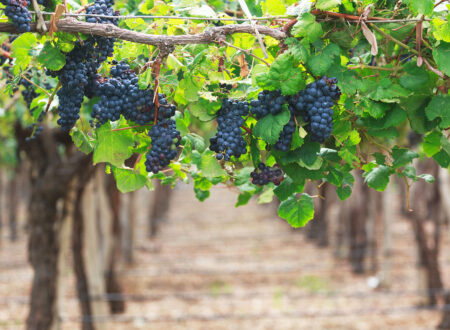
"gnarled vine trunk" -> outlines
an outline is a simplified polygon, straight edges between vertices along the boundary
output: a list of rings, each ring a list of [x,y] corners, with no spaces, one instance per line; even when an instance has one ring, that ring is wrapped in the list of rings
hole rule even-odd
[[[71,152],[67,150],[66,154],[61,154],[58,145],[70,146],[71,142],[69,135],[55,129],[45,129],[36,140],[28,142],[24,141],[30,132],[22,129],[20,125],[16,123],[15,130],[20,149],[24,150],[30,162],[31,195],[29,205],[28,219],[29,227],[29,242],[28,246],[29,260],[34,272],[30,302],[30,309],[27,321],[27,330],[46,330],[59,328],[57,308],[58,259],[59,249],[59,228],[63,213],[59,205],[66,195],[70,183],[77,173],[84,171],[91,161],[91,157],[79,152]]]

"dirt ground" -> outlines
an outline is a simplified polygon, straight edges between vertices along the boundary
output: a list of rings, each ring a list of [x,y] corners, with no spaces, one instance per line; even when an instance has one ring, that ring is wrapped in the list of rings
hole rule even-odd
[[[151,241],[146,236],[147,225],[144,212],[140,217],[136,230],[135,266],[120,268],[120,278],[127,301],[126,314],[98,319],[100,328],[109,329],[337,329],[433,329],[440,320],[441,312],[419,307],[426,297],[420,294],[414,242],[410,227],[406,220],[393,219],[393,251],[389,288],[373,289],[369,284],[376,281],[375,274],[353,275],[347,260],[334,258],[332,247],[322,249],[306,239],[301,229],[293,230],[282,220],[275,216],[273,205],[258,205],[254,200],[246,207],[233,208],[237,195],[223,188],[213,189],[210,199],[202,203],[196,200],[190,187],[180,186],[176,189],[168,221],[162,225],[160,235]],[[0,329],[23,329],[27,312],[32,273],[26,259],[26,235],[22,232],[17,242],[11,243],[4,232],[0,248]],[[73,274],[69,270],[64,275],[69,287],[62,299],[62,329],[80,329],[80,322],[78,304],[73,283]],[[450,260],[448,236],[444,234],[441,261],[445,284],[450,287]],[[137,205],[145,205],[148,195],[144,194]]]

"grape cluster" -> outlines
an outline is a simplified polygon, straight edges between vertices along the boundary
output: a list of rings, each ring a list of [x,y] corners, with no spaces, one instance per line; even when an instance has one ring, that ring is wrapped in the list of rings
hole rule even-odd
[[[333,126],[332,118],[333,112],[332,107],[335,101],[339,100],[340,92],[336,85],[338,79],[334,78],[330,78],[324,77],[308,85],[305,90],[302,91],[297,95],[291,99],[291,104],[296,114],[302,114],[304,121],[308,123],[307,129],[311,135],[311,140],[322,143],[330,136]]]
[[[170,164],[170,161],[176,157],[177,153],[176,147],[179,146],[181,138],[180,133],[176,128],[175,121],[168,118],[159,121],[150,129],[149,135],[151,138],[151,148],[146,157],[145,165],[148,172],[158,173],[162,169]]]
[[[134,122],[139,125],[145,125],[154,121],[156,113],[156,108],[154,102],[154,91],[150,89],[143,90],[139,89],[137,76],[125,62],[121,62],[111,68],[111,78],[105,79],[97,77],[95,89],[97,94],[100,98],[99,102],[93,106],[92,116],[97,122],[97,127],[109,121],[114,121],[119,119],[121,114],[126,119]],[[159,106],[158,111],[157,120],[162,120],[172,117],[175,113],[176,109],[174,105],[169,105],[167,100],[164,94],[158,94]]]
[[[289,150],[293,135],[296,130],[296,124],[294,118],[294,117],[291,113],[291,117],[288,123],[284,126],[282,131],[278,140],[274,146],[275,149],[285,152]]]
[[[279,90],[274,91],[270,91],[264,90],[258,94],[257,100],[253,100],[250,102],[251,108],[251,114],[255,116],[258,119],[262,118],[270,114],[275,115],[281,112],[283,104],[286,102],[286,98],[283,96]]]
[[[255,169],[250,175],[252,179],[252,183],[256,185],[262,186],[266,185],[270,182],[273,182],[277,187],[284,180],[282,170],[277,167],[268,167],[263,163],[259,163],[258,168],[259,172]]]
[[[114,44],[116,40],[115,38],[108,38],[99,36],[95,36],[90,39],[96,42],[97,46],[98,54],[98,61],[102,62],[112,55],[114,51]],[[118,14],[111,8],[114,4],[114,0],[96,0],[92,6],[86,8],[86,14],[90,14],[110,16],[117,16]],[[87,16],[86,20],[88,23],[111,24],[118,26],[118,18],[93,17]]]
[[[6,6],[4,10],[5,15],[11,19],[12,23],[16,29],[20,32],[30,32],[30,25],[32,16],[31,15],[27,8],[29,4],[28,0],[0,0],[1,3]]]
[[[59,111],[60,117],[57,122],[63,130],[70,130],[75,124],[79,117],[79,113],[84,97],[84,96],[91,97],[95,96],[97,91],[97,80],[99,79],[97,71],[103,61],[113,53],[115,39],[94,36],[89,38],[82,43],[77,41],[73,50],[66,55],[66,65],[60,70],[56,72],[49,71],[48,74],[55,77],[58,77],[62,87],[57,93],[59,100]],[[114,16],[119,15],[110,8],[115,2],[111,0],[95,0],[94,4],[87,8],[87,12],[91,13]],[[88,17],[86,21],[105,24],[107,23],[117,25],[118,21],[114,18],[104,18]],[[100,121],[104,121],[104,117],[100,120]]]
[[[225,159],[226,161],[230,160],[231,156],[239,157],[247,152],[246,143],[241,134],[241,126],[244,122],[243,116],[247,115],[249,111],[249,107],[248,102],[243,102],[227,98],[223,100],[221,108],[217,114],[218,131],[214,137],[210,139],[210,150],[216,152],[216,157],[218,160]]]
[[[87,64],[86,62],[87,50],[84,45],[81,45],[77,43],[72,51],[66,55],[66,64],[60,71],[54,72],[49,71],[48,73],[52,76],[58,76],[61,87],[57,93],[59,100],[59,108],[58,108],[60,117],[57,122],[61,126],[62,130],[66,131],[71,129],[79,118],[79,113],[84,97],[84,92],[89,80]]]

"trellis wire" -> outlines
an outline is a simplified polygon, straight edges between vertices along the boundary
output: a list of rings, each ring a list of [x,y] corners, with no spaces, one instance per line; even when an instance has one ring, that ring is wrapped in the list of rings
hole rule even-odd
[[[161,16],[143,15],[122,15],[116,16],[96,14],[76,13],[65,13],[61,16],[72,17],[94,17],[125,20],[128,19],[172,19],[191,20],[224,21],[236,21],[249,22],[253,20],[262,21],[267,21],[278,20],[289,21],[298,17],[292,16],[277,16],[255,17],[250,18],[252,19],[244,18],[216,17],[199,17],[177,16],[167,16],[159,15]],[[365,22],[372,23],[397,23],[408,22],[431,21],[431,19],[406,18],[404,19],[400,19],[370,20],[372,19],[365,20]],[[53,14],[53,12],[40,11],[42,14],[49,15]],[[347,20],[350,22],[358,22],[358,20]],[[35,13],[35,11],[30,11],[31,13]],[[326,20],[331,20],[329,19],[323,19]]]

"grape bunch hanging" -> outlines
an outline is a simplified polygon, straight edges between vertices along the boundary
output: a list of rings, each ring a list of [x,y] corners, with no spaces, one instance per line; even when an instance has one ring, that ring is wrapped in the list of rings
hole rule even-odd
[[[277,166],[271,167],[267,166],[263,163],[259,163],[258,168],[251,172],[250,176],[253,184],[261,186],[267,185],[272,181],[276,186],[280,185],[283,180],[283,172]]]
[[[216,153],[216,157],[219,161],[223,159],[227,161],[233,156],[237,159],[247,152],[246,145],[247,145],[241,134],[241,127],[244,122],[243,116],[247,115],[249,111],[249,107],[248,102],[244,102],[227,98],[223,100],[221,109],[217,113],[218,130],[216,136],[210,139],[210,149]]]
[[[97,77],[97,71],[101,64],[107,57],[112,56],[114,49],[114,39],[110,39],[102,37],[90,37],[82,43],[77,41],[74,48],[66,56],[66,64],[60,71],[48,71],[48,74],[54,77],[58,77],[61,84],[61,88],[57,93],[59,100],[59,113],[60,117],[57,122],[63,130],[70,130],[79,118],[80,109],[85,96],[90,97],[95,96],[95,84]],[[94,5],[88,8],[92,8],[91,13],[106,15],[118,15],[118,13],[113,12],[111,7],[115,2],[110,0],[95,0]],[[117,19],[103,19],[98,22],[103,24],[107,23],[117,25],[118,23]],[[91,20],[90,16],[87,20]]]
[[[296,114],[302,114],[304,121],[308,123],[307,129],[311,134],[311,140],[313,141],[323,143],[330,135],[333,128],[333,124],[332,120],[333,112],[332,108],[335,101],[339,100],[340,96],[340,91],[336,85],[338,79],[334,78],[330,78],[324,77],[308,85],[305,90],[302,91],[291,99],[291,104]]]

